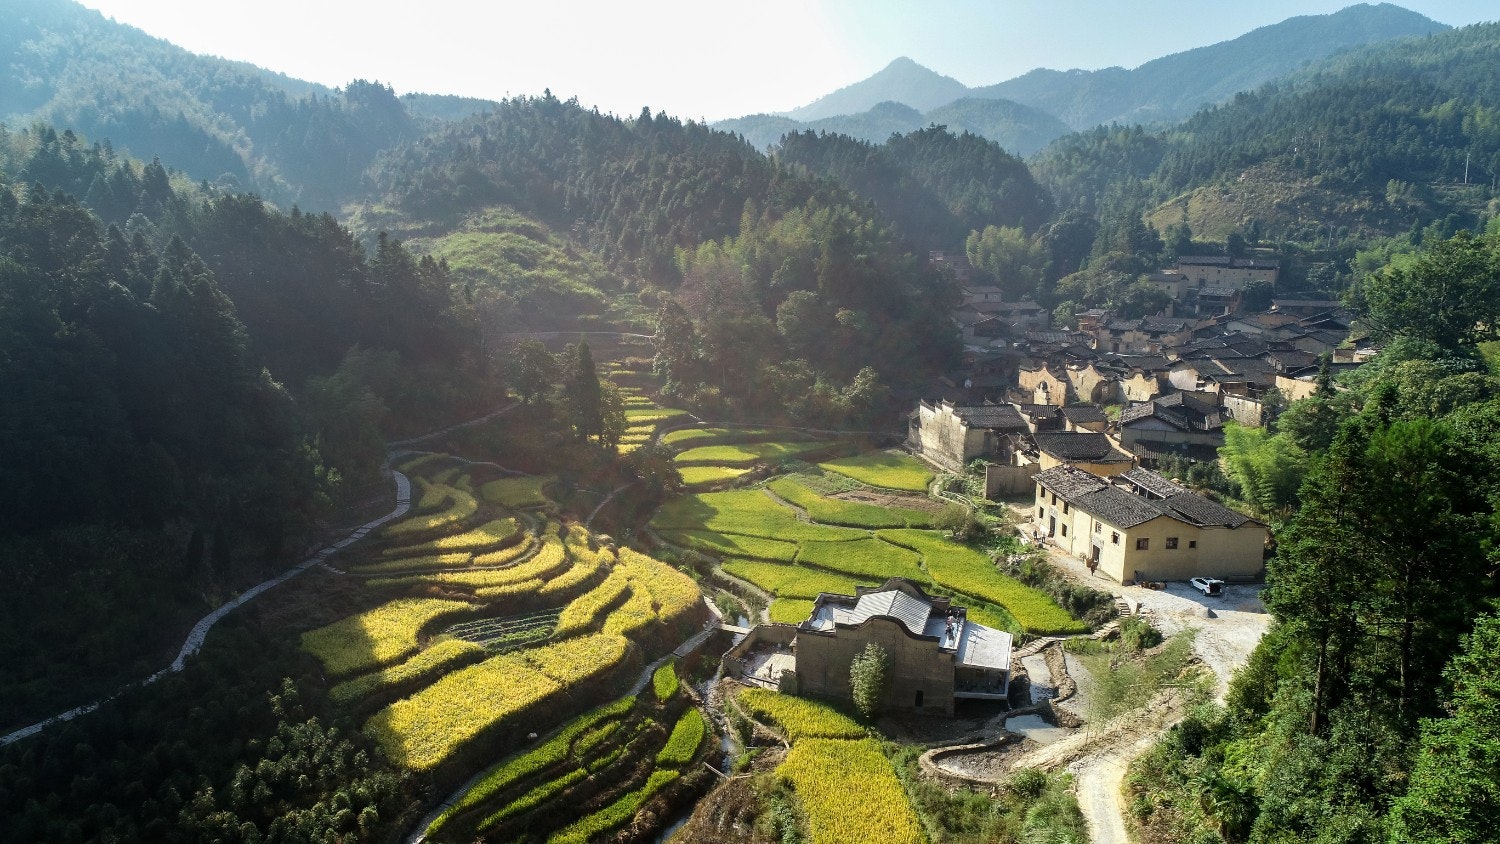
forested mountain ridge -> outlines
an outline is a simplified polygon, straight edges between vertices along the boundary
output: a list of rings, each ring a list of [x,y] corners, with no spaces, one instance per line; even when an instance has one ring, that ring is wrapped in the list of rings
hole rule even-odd
[[[939,74],[906,57],[899,57],[873,75],[822,97],[812,103],[777,115],[799,121],[813,121],[841,115],[851,115],[868,110],[881,102],[897,102],[922,111],[937,107],[964,96],[968,88],[953,78]]]
[[[1078,131],[1106,124],[1156,123],[1183,119],[1205,106],[1223,102],[1239,92],[1250,90],[1345,49],[1407,37],[1438,33],[1449,27],[1390,3],[1354,5],[1332,14],[1300,16],[1257,29],[1231,40],[1162,57],[1128,70],[1117,67],[1094,71],[1039,69],[1001,83],[972,89],[969,96],[1004,98],[1051,113]]]
[[[744,134],[749,141],[764,149],[786,132],[807,130],[838,132],[881,144],[891,132],[907,133],[930,123],[949,126],[954,132],[970,131],[997,142],[1014,154],[1028,156],[1050,141],[1072,132],[1109,124],[1156,124],[1185,119],[1201,108],[1226,101],[1236,93],[1253,89],[1348,48],[1445,31],[1448,27],[1390,3],[1354,5],[1332,14],[1294,17],[1220,43],[1168,55],[1130,69],[1115,67],[1094,71],[1037,69],[1008,81],[971,88],[902,57],[879,72],[798,109],[772,115],[753,115],[716,122],[715,127]],[[922,113],[921,122],[911,124],[909,115],[880,114],[880,105],[895,103]],[[1001,101],[1002,106],[984,107],[985,100]]]
[[[434,230],[452,230],[504,208],[535,218],[599,257],[646,301],[670,311],[671,325],[689,332],[673,385],[693,394],[706,382],[730,401],[765,405],[766,395],[742,376],[755,365],[728,366],[730,357],[759,347],[761,367],[781,364],[783,357],[800,362],[809,378],[847,384],[865,364],[882,377],[920,377],[953,354],[952,331],[940,309],[950,292],[943,280],[930,277],[905,243],[867,202],[821,174],[804,174],[765,156],[735,136],[645,110],[632,121],[598,113],[548,95],[505,101],[496,112],[439,128],[421,140],[387,152],[371,172],[383,204],[356,210],[377,220],[385,208],[411,219],[434,220]],[[790,336],[813,326],[781,321],[780,309],[799,294],[817,294],[829,317],[842,312],[847,326],[842,347]],[[959,160],[934,154],[933,173]],[[1024,166],[991,146],[993,151],[1024,173]],[[899,340],[926,336],[927,343]]]
[[[9,585],[0,612],[9,682],[0,693],[0,722],[11,725],[139,676],[161,648],[180,644],[184,624],[284,562],[283,556],[305,541],[331,506],[377,478],[386,437],[487,408],[495,397],[473,322],[454,303],[445,266],[417,258],[386,237],[370,256],[331,216],[278,212],[256,197],[205,191],[154,162],[145,165],[51,128],[0,135],[0,384],[8,398],[0,409],[0,461],[8,468],[0,528],[0,561]]]
[[[14,0],[0,20],[0,120],[16,129],[38,121],[110,143],[145,161],[157,156],[198,180],[207,180],[231,190],[253,190],[283,205],[331,211],[360,189],[360,175],[378,150],[418,134],[417,124],[388,86],[357,80],[337,92],[244,63],[197,55],[66,0]],[[444,105],[446,114],[469,106],[467,102]],[[413,100],[435,110],[439,101]]]
[[[742,135],[757,148],[768,150],[787,134],[808,131],[843,135],[877,144],[883,143],[893,135],[907,134],[932,125],[944,126],[955,134],[969,132],[995,142],[1013,155],[1027,156],[1041,149],[1049,142],[1070,132],[1066,124],[1047,113],[1009,100],[965,97],[923,112],[901,103],[888,101],[877,104],[867,111],[803,122],[779,115],[755,115],[714,122],[713,128]]]
[[[1500,55],[1500,25],[1480,24],[1416,39],[1371,46],[1337,58],[1198,114],[1172,129],[1152,133],[1137,127],[1103,127],[1061,139],[1032,159],[1033,171],[1063,204],[1078,204],[1108,216],[1130,208],[1157,208],[1158,222],[1186,222],[1196,231],[1218,238],[1258,220],[1258,229],[1276,240],[1314,240],[1320,226],[1323,240],[1362,239],[1391,234],[1453,214],[1457,225],[1475,226],[1484,201],[1467,186],[1492,184],[1500,171],[1500,137],[1493,126],[1499,101],[1490,68]]]

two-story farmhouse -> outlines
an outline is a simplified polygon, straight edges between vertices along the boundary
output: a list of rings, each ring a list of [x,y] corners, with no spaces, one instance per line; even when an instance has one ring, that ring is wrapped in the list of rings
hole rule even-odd
[[[920,586],[905,578],[891,578],[879,587],[858,587],[854,596],[820,593],[809,618],[796,626],[781,624],[759,625],[723,657],[728,675],[788,692],[828,698],[851,699],[850,663],[873,642],[889,656],[884,706],[889,709],[934,710],[952,714],[955,699],[1005,700],[1008,693],[1012,639],[1010,633],[968,621],[965,607],[953,605],[947,597],[929,596]]]
[[[1263,573],[1267,526],[1142,468],[1106,479],[1069,466],[1060,466],[1037,473],[1034,523],[1039,531],[1059,548],[1090,563],[1108,577],[1122,583],[1137,580],[1181,580],[1196,576],[1253,578]]]

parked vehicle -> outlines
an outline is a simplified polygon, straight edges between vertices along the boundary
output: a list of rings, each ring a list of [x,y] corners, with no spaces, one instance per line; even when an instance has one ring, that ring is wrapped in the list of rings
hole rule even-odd
[[[1224,582],[1218,579],[1202,577],[1194,577],[1190,579],[1190,584],[1193,588],[1207,596],[1214,597],[1221,597],[1223,593]]]

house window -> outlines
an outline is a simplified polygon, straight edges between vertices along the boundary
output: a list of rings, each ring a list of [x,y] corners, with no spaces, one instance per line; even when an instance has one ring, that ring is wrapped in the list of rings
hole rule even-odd
[[[1044,508],[1039,506],[1037,513],[1038,518],[1043,517],[1044,513]]]
[[[915,693],[915,708],[920,710],[923,706],[923,702],[924,695],[923,690],[918,689]]]
[[[1197,540],[1190,540],[1188,545],[1189,549],[1195,549],[1197,546]]]
[[[1120,535],[1116,532],[1111,532],[1111,542],[1116,545],[1120,544]]]
[[[1063,507],[1063,513],[1065,514],[1069,513],[1069,503],[1064,500]]]
[[[1137,538],[1135,545],[1136,550],[1144,551],[1149,549],[1149,538]]]
[[[1066,537],[1068,534],[1068,527],[1065,523],[1061,527],[1062,536]]]
[[[1176,550],[1178,546],[1179,537],[1167,537],[1165,540],[1165,548],[1168,550]]]
[[[1098,533],[1102,533],[1102,523],[1095,521],[1094,524],[1094,532]]]
[[[1052,497],[1052,504],[1055,506],[1058,502],[1057,496],[1054,492],[1051,497]]]

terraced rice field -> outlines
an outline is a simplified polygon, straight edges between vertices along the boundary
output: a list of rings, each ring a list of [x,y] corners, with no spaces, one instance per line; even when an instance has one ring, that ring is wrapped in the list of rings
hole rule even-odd
[[[779,462],[809,452],[827,450],[831,444],[824,442],[762,442],[725,445],[707,445],[690,448],[675,455],[673,460],[680,466],[746,466],[758,462]]]
[[[906,528],[885,528],[881,525],[925,523],[927,512],[842,501],[825,497],[794,476],[783,476],[766,485],[777,496],[755,489],[685,495],[662,506],[650,524],[667,542],[721,558],[726,571],[758,585],[774,597],[770,610],[774,621],[804,621],[809,607],[805,602],[821,590],[851,595],[854,583],[876,585],[891,577],[906,577],[945,594],[956,594],[957,602],[968,607],[972,621],[1019,634],[1047,635],[1082,631],[1085,627],[1044,594],[1002,574],[984,553],[946,539],[934,531]],[[825,518],[868,525],[862,528],[821,524]],[[789,584],[824,583],[831,588],[791,587]]]
[[[819,844],[913,844],[927,840],[890,761],[881,753],[879,744],[854,720],[823,704],[759,689],[744,689],[737,694],[738,705],[753,717],[781,730],[793,744],[774,774],[789,783],[807,817],[810,841]]]
[[[818,464],[820,468],[847,476],[871,486],[918,493],[926,492],[934,476],[932,471],[924,464],[908,455],[884,452],[878,452],[822,462]]]

